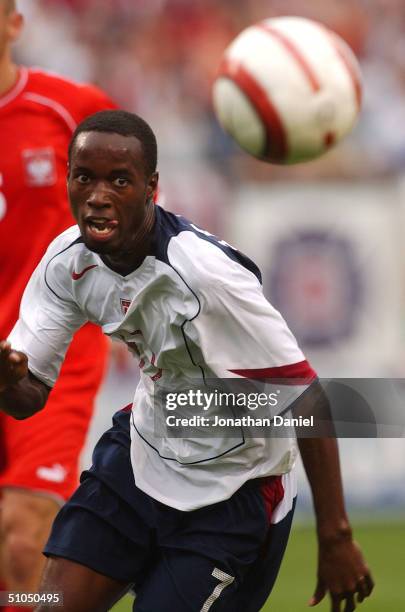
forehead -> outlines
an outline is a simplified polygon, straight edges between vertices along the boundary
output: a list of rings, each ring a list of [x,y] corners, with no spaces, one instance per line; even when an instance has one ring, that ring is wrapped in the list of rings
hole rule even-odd
[[[101,161],[114,165],[118,163],[129,167],[132,166],[136,168],[140,167],[144,168],[144,156],[141,142],[134,136],[124,136],[114,133],[94,132],[83,132],[78,135],[75,141],[72,151],[72,164],[84,164],[88,165]]]

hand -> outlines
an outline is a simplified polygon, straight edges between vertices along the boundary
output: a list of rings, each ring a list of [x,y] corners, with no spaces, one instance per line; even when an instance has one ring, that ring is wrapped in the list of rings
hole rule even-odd
[[[319,542],[318,576],[318,580],[315,592],[309,603],[310,606],[316,606],[324,597],[326,593],[330,592],[331,602],[331,612],[352,612],[356,609],[356,605],[370,595],[374,587],[374,583],[368,568],[363,558],[360,548],[349,536],[325,543]]]
[[[23,353],[12,349],[10,343],[6,341],[0,341],[0,392],[5,390],[7,387],[15,384],[28,375],[28,361],[27,356]]]

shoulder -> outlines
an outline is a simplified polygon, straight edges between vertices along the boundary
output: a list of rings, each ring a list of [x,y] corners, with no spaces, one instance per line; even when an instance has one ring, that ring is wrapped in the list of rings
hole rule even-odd
[[[72,284],[75,279],[82,277],[83,271],[98,265],[95,254],[88,250],[83,241],[78,226],[72,226],[54,239],[49,246],[42,261],[42,273],[44,281],[48,288],[58,297],[65,299],[70,298],[72,293]]]
[[[81,84],[61,76],[40,69],[32,68],[29,71],[28,83],[23,96],[45,106],[52,107],[57,111],[63,109],[63,112],[71,117],[73,130],[79,122],[87,116],[98,111],[106,109],[117,108],[114,103],[101,89],[89,84]]]
[[[227,284],[237,284],[242,279],[246,279],[259,286],[261,282],[261,274],[259,269],[251,259],[229,244],[181,216],[166,211],[158,207],[157,232],[157,257],[172,267],[187,283],[196,288],[201,288],[202,285],[213,285],[218,287],[218,283]]]
[[[67,229],[56,237],[49,245],[46,252],[45,256],[45,260],[48,262],[55,257],[59,255],[67,252],[76,245],[80,245],[80,248],[84,247],[79,228],[76,224]]]

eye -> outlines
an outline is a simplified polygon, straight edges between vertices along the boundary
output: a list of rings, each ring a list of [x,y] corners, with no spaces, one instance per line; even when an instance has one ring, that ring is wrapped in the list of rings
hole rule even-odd
[[[114,178],[113,184],[119,187],[127,187],[129,183],[128,179],[123,177],[119,177],[115,179]]]
[[[80,174],[76,176],[75,179],[77,181],[81,184],[88,184],[90,181],[90,177],[84,174]]]

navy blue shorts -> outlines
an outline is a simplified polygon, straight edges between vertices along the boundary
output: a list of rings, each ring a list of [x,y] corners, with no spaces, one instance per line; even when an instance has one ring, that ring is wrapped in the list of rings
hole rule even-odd
[[[121,582],[131,584],[137,594],[133,609],[139,612],[257,612],[262,608],[275,582],[290,532],[293,510],[279,523],[271,525],[269,519],[269,499],[276,506],[282,489],[279,477],[253,480],[245,484],[228,500],[189,512],[183,512],[160,503],[137,488],[134,482],[130,460],[129,410],[125,409],[114,416],[113,425],[101,438],[94,450],[92,468],[82,473],[80,486],[56,517],[49,540],[44,551],[46,555],[61,557],[74,561]]]

